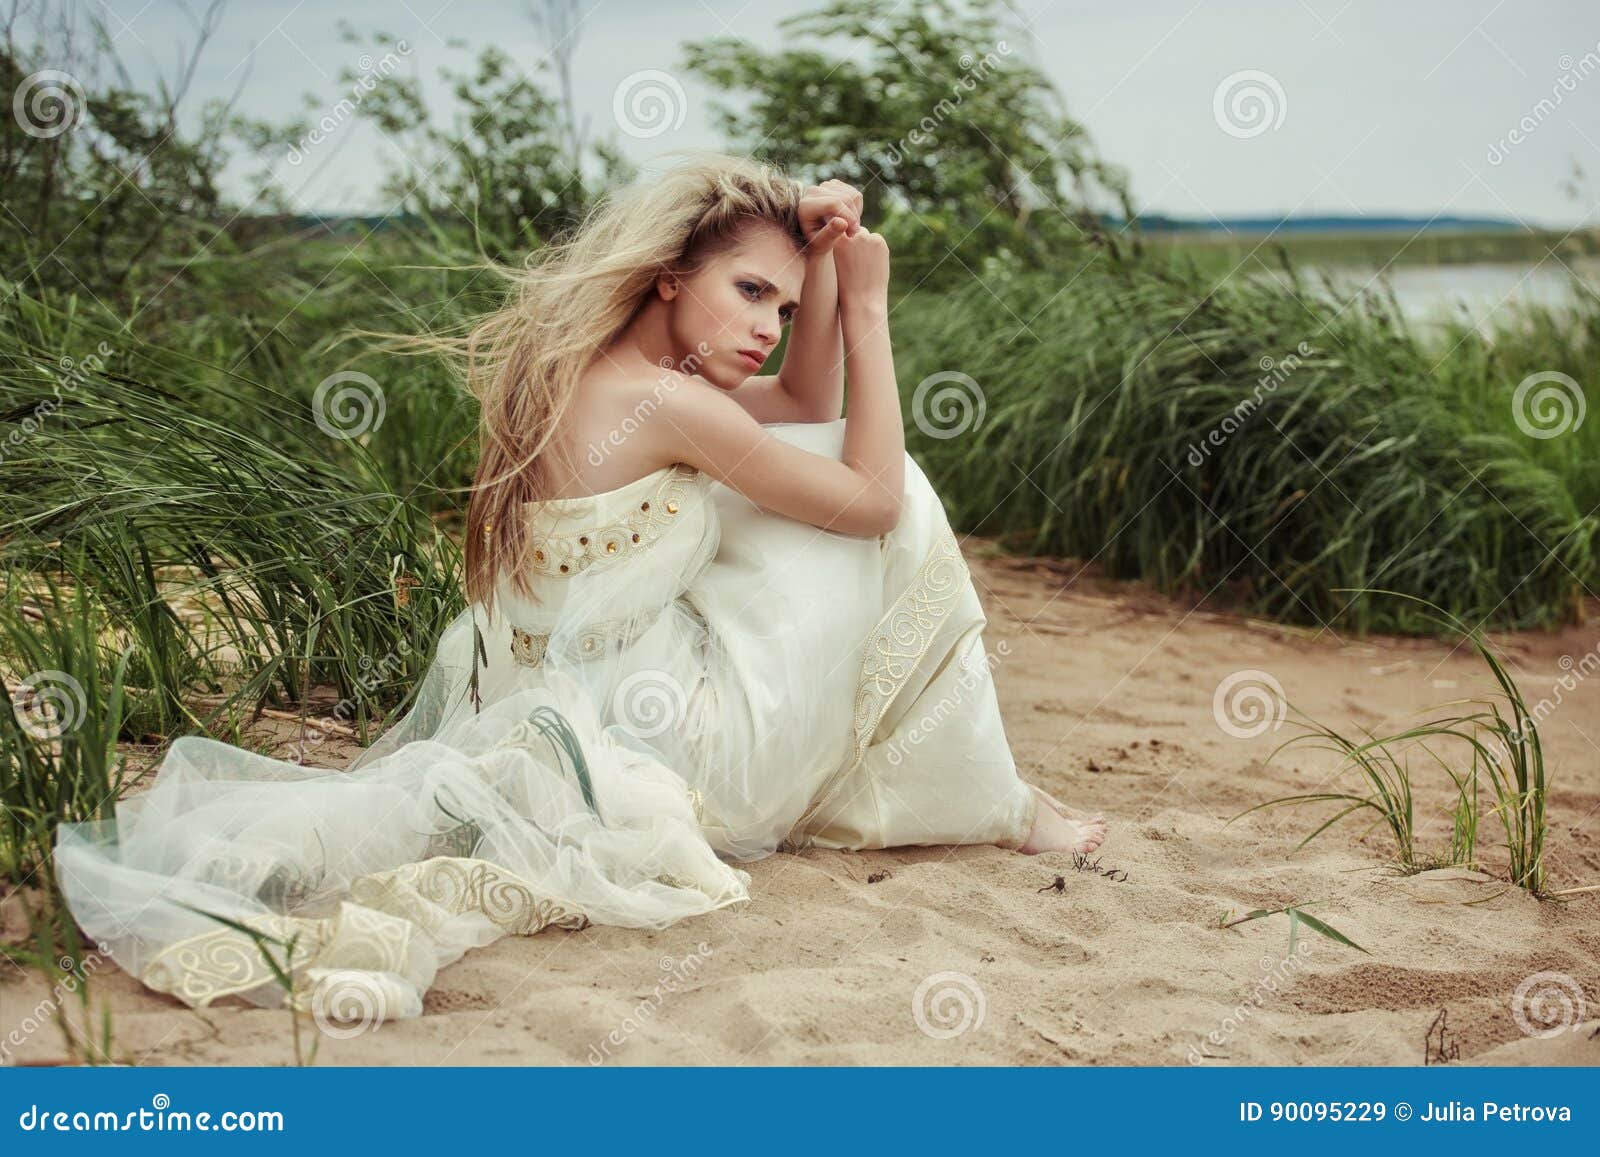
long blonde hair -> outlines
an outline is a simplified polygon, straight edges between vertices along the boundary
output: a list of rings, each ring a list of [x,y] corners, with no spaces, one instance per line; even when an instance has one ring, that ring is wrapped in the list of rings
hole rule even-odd
[[[570,237],[533,254],[524,268],[510,273],[513,283],[507,304],[478,323],[462,343],[468,385],[480,404],[480,452],[466,518],[465,584],[468,600],[492,609],[498,576],[508,574],[518,592],[532,598],[527,563],[530,550],[522,504],[549,494],[544,454],[573,399],[580,377],[600,351],[618,336],[642,308],[660,273],[691,273],[704,259],[736,243],[745,227],[757,221],[778,225],[803,245],[797,209],[802,187],[773,167],[747,159],[708,153],[671,169],[657,180],[635,184],[603,199]]]

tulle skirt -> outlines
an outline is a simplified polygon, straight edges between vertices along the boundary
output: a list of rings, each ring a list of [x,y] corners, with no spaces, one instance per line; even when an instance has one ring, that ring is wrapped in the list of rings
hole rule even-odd
[[[174,741],[148,790],[117,803],[115,820],[61,825],[54,864],[73,917],[110,958],[151,987],[198,1007],[230,995],[264,1006],[292,1005],[333,1021],[416,1016],[439,968],[502,936],[597,923],[653,929],[750,899],[744,862],[781,849],[975,843],[1020,846],[1031,828],[1035,798],[1015,773],[991,677],[1005,650],[984,648],[984,614],[937,495],[909,456],[903,520],[880,540],[837,535],[759,510],[731,490],[699,479],[704,518],[631,562],[561,588],[570,594],[541,637],[539,663],[523,662],[504,611],[466,610],[444,633],[413,708],[346,771],[303,766],[197,736]],[[837,457],[844,422],[770,427],[776,435]],[[622,627],[613,609],[633,599]]]

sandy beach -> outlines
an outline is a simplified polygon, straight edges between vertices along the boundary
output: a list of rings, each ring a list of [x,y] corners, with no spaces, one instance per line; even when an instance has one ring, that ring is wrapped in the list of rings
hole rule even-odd
[[[1485,666],[1470,650],[1435,641],[1368,638],[1259,623],[1078,573],[1075,564],[998,558],[982,539],[965,544],[986,607],[1006,728],[1024,777],[1111,820],[1110,839],[1090,863],[976,847],[780,854],[751,866],[753,902],[651,934],[607,927],[503,939],[443,969],[420,1017],[321,1044],[316,1064],[1087,1064],[1110,1065],[1263,1064],[1600,1064],[1600,892],[1541,902],[1506,884],[1494,822],[1485,817],[1479,848],[1490,874],[1446,869],[1405,877],[1391,870],[1386,836],[1356,815],[1296,852],[1328,809],[1277,809],[1224,823],[1255,803],[1327,784],[1332,757],[1309,751],[1264,762],[1294,724],[1219,723],[1213,703],[1219,685],[1242,670],[1270,674],[1295,708],[1341,729],[1397,727],[1439,703],[1489,691]],[[231,1001],[195,1012],[105,964],[94,975],[93,994],[112,1008],[117,1059],[140,1064],[293,1064],[288,1014]],[[1550,770],[1548,886],[1557,892],[1600,883],[1600,677],[1566,691],[1541,726]],[[1495,636],[1531,706],[1547,696],[1600,639],[1594,622],[1553,634]],[[1417,764],[1418,822],[1424,852],[1448,844],[1448,783],[1440,769]],[[1223,928],[1224,919],[1299,903],[1368,951],[1364,953],[1302,929],[1292,956],[1283,914]],[[8,1029],[49,997],[41,978],[11,971],[0,984]],[[49,1015],[11,1050],[14,1063],[59,1063],[66,1052]],[[14,898],[5,910],[8,937],[21,928]]]

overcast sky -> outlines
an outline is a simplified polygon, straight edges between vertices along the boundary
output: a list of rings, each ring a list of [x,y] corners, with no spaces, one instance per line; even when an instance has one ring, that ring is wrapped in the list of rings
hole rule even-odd
[[[1140,209],[1184,216],[1338,213],[1492,215],[1563,227],[1600,218],[1600,3],[1589,0],[1141,0],[1112,4],[1065,0],[1013,0],[1012,9],[1033,31],[1029,51],[1064,93],[1069,113],[1084,122],[1106,158],[1127,168]],[[320,116],[350,92],[336,78],[365,51],[340,40],[339,21],[406,40],[404,67],[428,78],[443,64],[462,66],[490,43],[530,63],[548,52],[523,0],[232,0],[196,80],[196,97],[227,95],[246,77],[240,110],[278,121],[302,111],[305,93]],[[597,134],[610,133],[640,163],[673,148],[721,145],[707,109],[712,95],[682,68],[682,42],[728,34],[769,50],[783,43],[778,19],[817,6],[809,0],[585,0],[575,59],[578,104]],[[339,125],[297,165],[277,165],[300,208],[317,211],[385,211],[378,178],[390,146],[369,126],[353,120]],[[84,0],[106,12],[120,50],[143,76],[171,68],[178,43],[192,40],[189,24],[173,0]],[[659,84],[683,120],[651,136],[621,133],[613,108],[620,85],[648,69],[668,74]],[[1585,173],[1576,198],[1566,189],[1575,162]],[[237,174],[229,192],[249,198]]]

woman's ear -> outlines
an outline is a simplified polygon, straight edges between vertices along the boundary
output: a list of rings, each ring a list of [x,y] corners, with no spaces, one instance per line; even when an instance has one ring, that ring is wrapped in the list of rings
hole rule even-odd
[[[663,301],[670,301],[677,295],[679,284],[676,274],[664,273],[657,276],[656,283],[658,294]]]

